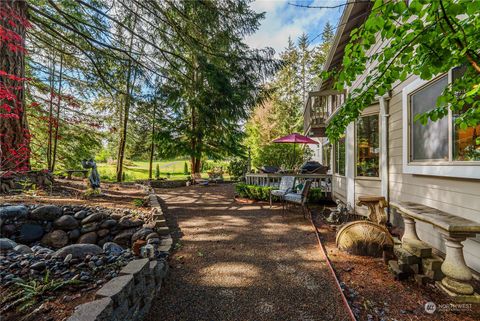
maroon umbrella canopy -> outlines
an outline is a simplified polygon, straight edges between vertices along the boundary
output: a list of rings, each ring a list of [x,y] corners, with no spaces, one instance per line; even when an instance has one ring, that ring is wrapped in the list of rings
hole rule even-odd
[[[319,144],[318,142],[306,136],[301,135],[297,133],[293,133],[286,136],[273,140],[273,143],[293,143],[293,155],[294,165],[296,161],[296,150],[295,148],[296,144]]]
[[[306,136],[301,135],[297,133],[293,133],[286,136],[273,140],[274,143],[290,143],[309,144],[319,144],[318,142]]]

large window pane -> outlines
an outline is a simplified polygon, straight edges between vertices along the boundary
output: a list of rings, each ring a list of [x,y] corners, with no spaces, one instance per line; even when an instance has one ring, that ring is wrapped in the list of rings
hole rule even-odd
[[[462,161],[480,161],[480,123],[475,127],[470,127],[462,130],[455,122],[456,118],[468,110],[472,106],[468,105],[460,111],[453,113],[453,136],[453,160]],[[463,66],[452,69],[453,81],[462,77],[466,70],[466,66]],[[480,99],[478,96],[477,99]]]
[[[370,116],[361,117],[357,122],[357,145],[356,143],[357,155],[356,167],[357,169],[357,176],[374,177],[379,177],[379,124],[378,115],[372,115]]]
[[[345,157],[346,153],[345,146],[345,137],[343,137],[336,141],[335,146],[335,173],[344,176],[345,174]]]
[[[411,128],[411,156],[413,161],[436,160],[448,160],[448,116],[434,122],[429,120],[427,124],[423,125],[418,121],[413,121],[416,115],[432,110],[436,105],[436,101],[448,83],[448,78],[445,76],[418,91],[410,97],[411,119],[410,118]]]

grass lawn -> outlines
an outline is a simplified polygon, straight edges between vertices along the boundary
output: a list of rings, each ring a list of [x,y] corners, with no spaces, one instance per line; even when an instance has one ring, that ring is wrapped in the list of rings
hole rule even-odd
[[[190,176],[184,174],[184,168],[185,160],[168,160],[166,161],[154,162],[153,167],[153,176],[155,179],[155,170],[158,163],[160,171],[160,178],[167,178],[167,173],[171,174],[170,175],[169,179],[174,180],[179,180],[186,179]],[[149,167],[149,161],[128,161],[124,165],[125,181],[131,181],[144,179],[148,179]],[[98,163],[97,166],[101,179],[108,181],[116,181],[116,164]],[[201,177],[208,178],[208,174],[203,172]],[[229,175],[224,175],[225,179],[227,179]]]

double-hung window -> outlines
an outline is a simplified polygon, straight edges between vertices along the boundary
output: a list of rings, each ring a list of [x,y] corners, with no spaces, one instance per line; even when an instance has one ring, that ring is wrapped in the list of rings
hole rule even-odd
[[[356,177],[379,177],[379,157],[380,153],[379,138],[379,117],[377,113],[373,115],[363,116],[356,122]]]
[[[345,136],[343,135],[342,137],[338,139],[335,143],[334,153],[335,161],[335,174],[342,175],[340,176],[345,176],[345,163],[346,163],[345,159],[346,155],[345,142]]]
[[[450,110],[447,116],[434,122],[430,120],[425,126],[418,121],[414,121],[416,115],[427,112],[435,108],[437,99],[449,84],[462,74],[462,68],[455,68],[448,73],[437,77],[430,81],[418,79],[403,89],[403,169],[404,173],[427,175],[473,178],[480,179],[480,124],[474,127],[462,129],[455,124],[455,120],[461,113],[454,113]]]

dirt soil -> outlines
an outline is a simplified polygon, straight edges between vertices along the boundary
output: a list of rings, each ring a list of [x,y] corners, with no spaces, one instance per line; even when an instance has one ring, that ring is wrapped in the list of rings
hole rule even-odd
[[[16,195],[0,195],[0,204],[7,203],[25,203],[30,204],[35,203],[62,204],[74,204],[115,208],[120,208],[141,210],[143,209],[134,205],[134,200],[145,197],[143,190],[133,184],[101,183],[101,195],[91,196],[87,198],[83,195],[87,189],[87,181],[76,177],[71,180],[61,179],[56,179],[52,191],[37,190],[35,194],[31,191]]]
[[[94,207],[99,206],[103,207],[116,208],[134,209],[138,211],[149,211],[150,208],[138,207],[134,205],[134,199],[144,199],[145,194],[141,189],[134,185],[106,183],[102,183],[101,188],[102,195],[86,198],[83,195],[87,186],[85,180],[77,179],[69,180],[57,179],[52,190],[48,192],[37,190],[34,197],[31,192],[25,194],[11,195],[0,195],[0,204],[9,203],[15,203],[32,204],[36,203],[55,204],[61,205],[66,204],[73,204],[84,205]],[[72,313],[76,306],[94,299],[94,294],[101,285],[89,284],[80,289],[77,287],[59,290],[54,293],[49,293],[50,299],[42,304],[37,304],[32,308],[22,312],[3,314],[0,317],[1,321],[25,321],[29,320],[40,321],[57,321],[66,320]],[[0,291],[4,297],[13,292],[12,288],[7,289],[0,287]],[[29,317],[29,314],[36,308],[40,309]]]
[[[436,320],[455,321],[480,320],[480,304],[460,304],[453,301],[431,283],[424,286],[415,283],[413,279],[402,281],[396,281],[381,258],[374,258],[351,255],[337,249],[335,245],[335,228],[324,223],[320,216],[315,215],[318,211],[314,211],[314,222],[320,233],[323,244],[339,278],[345,285],[345,293],[353,310],[360,314],[359,320]],[[425,313],[425,305],[428,301],[436,304],[436,311],[432,314]],[[479,283],[474,281],[474,285],[479,293]]]
[[[153,304],[146,321],[177,320],[348,320],[348,316],[331,274],[319,249],[313,227],[302,215],[300,211],[289,212],[283,217],[281,208],[277,206],[272,209],[265,203],[247,203],[234,201],[233,186],[229,184],[214,186],[197,186],[157,191],[165,203],[166,215],[177,239],[176,250],[170,260],[171,274],[160,295]]]

